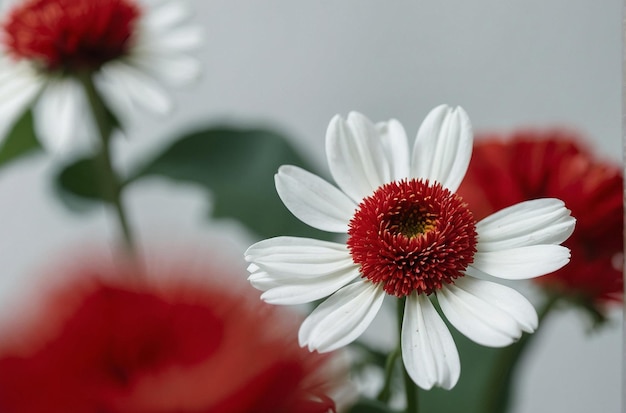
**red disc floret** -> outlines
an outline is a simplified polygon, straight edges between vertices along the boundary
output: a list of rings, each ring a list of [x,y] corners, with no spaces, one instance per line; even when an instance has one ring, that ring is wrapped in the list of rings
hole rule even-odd
[[[355,263],[361,266],[361,276],[377,284],[381,283],[388,294],[400,297],[406,296],[415,291],[419,294],[430,294],[463,275],[463,271],[472,263],[476,251],[477,237],[474,218],[463,199],[437,183],[431,184],[426,180],[411,179],[388,183],[377,189],[374,194],[362,201],[349,226],[349,237],[347,244]]]
[[[52,71],[63,70],[68,71],[95,70],[105,63],[127,54],[136,28],[136,22],[141,13],[138,5],[132,0],[27,0],[12,9],[2,25],[2,41],[8,54],[17,60],[25,59],[37,63],[42,69]]]

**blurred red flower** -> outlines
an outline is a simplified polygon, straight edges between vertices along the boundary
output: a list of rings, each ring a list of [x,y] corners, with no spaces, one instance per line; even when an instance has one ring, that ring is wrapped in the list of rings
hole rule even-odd
[[[89,264],[72,269],[62,285],[38,300],[36,315],[16,329],[4,330],[0,345],[0,411],[4,413],[57,412],[70,413],[173,413],[296,412],[311,413],[335,411],[335,404],[330,396],[343,385],[347,372],[344,364],[336,363],[335,355],[319,355],[300,348],[296,341],[298,321],[292,315],[258,300],[256,294],[243,289],[239,274],[226,274],[210,268],[193,267],[188,264],[170,265],[149,273],[130,266],[99,265]]]
[[[584,144],[582,138],[575,133],[563,130],[533,131],[517,131],[509,135],[486,134],[476,140],[468,172],[458,192],[469,204],[476,218],[480,219],[497,210],[526,199],[552,197],[562,199],[578,221],[573,235],[563,244],[572,250],[571,262],[559,271],[535,280],[551,290],[592,305],[600,311],[607,302],[622,300],[623,283],[621,258],[623,253],[623,217],[622,194],[623,177],[620,167],[605,161],[598,160]]]

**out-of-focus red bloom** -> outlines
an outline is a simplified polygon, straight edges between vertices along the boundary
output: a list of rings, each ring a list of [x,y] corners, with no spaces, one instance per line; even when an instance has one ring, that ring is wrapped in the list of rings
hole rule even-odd
[[[255,294],[243,289],[238,274],[225,274],[210,268],[198,268],[188,264],[167,266],[149,273],[130,267],[91,264],[74,269],[61,287],[46,295],[38,305],[38,314],[13,331],[3,330],[0,342],[0,411],[4,413],[210,413],[258,412],[277,413],[322,413],[336,410],[330,395],[343,383],[347,373],[333,361],[333,355],[319,355],[300,348],[295,340],[298,321],[282,310],[262,303]]]
[[[95,70],[108,61],[124,56],[127,52],[135,30],[136,22],[141,14],[139,6],[132,0],[27,0],[16,4],[10,11],[1,28],[3,32],[3,41],[9,55],[16,59],[24,59],[33,61],[50,71],[62,69],[69,70]]]
[[[623,176],[619,166],[596,159],[589,149],[583,145],[581,137],[574,133],[562,130],[544,131],[519,131],[507,136],[492,134],[479,137],[476,141],[468,172],[458,192],[469,204],[476,218],[480,219],[491,213],[504,207],[528,199],[546,197],[552,197],[562,199],[578,221],[574,233],[564,244],[571,249],[572,256],[570,264],[554,273],[535,280],[551,290],[593,304],[599,311],[607,301],[621,301],[623,284],[621,259],[623,248],[623,217],[622,194]]]

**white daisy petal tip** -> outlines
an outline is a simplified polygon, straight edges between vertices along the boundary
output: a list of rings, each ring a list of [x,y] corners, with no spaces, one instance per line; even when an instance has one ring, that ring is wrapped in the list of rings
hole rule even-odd
[[[271,275],[266,272],[261,280],[256,280],[259,286],[266,285],[265,292],[261,298],[265,301],[271,304],[284,305],[295,305],[313,302],[328,296],[332,294],[352,281],[359,276],[358,268],[348,268],[348,269],[325,275],[314,277],[303,277],[298,274],[285,279],[278,276]]]
[[[455,122],[460,123],[463,128],[468,128],[471,132],[471,124],[469,116],[463,107],[459,105],[450,105],[445,103],[437,106],[428,113],[424,121],[435,121],[439,123],[443,123],[447,120],[452,120]]]
[[[326,132],[326,141],[328,141],[331,134],[335,134],[341,131],[339,129],[345,125],[345,121],[341,115],[339,114],[335,114],[331,119],[328,125]]]
[[[374,123],[366,116],[360,112],[356,111],[350,111],[348,114],[346,121],[350,124],[355,125],[362,123],[362,124],[366,124],[369,126],[374,126]]]
[[[265,286],[262,280],[257,280],[253,278],[248,278],[248,282],[249,281],[251,286],[257,290],[262,291],[266,291],[267,288]],[[261,299],[263,300],[262,296]]]
[[[576,219],[571,216],[571,211],[557,203],[541,203],[526,201],[504,209],[493,214],[480,221],[476,226],[479,240],[477,247],[479,252],[493,252],[504,251],[516,248],[543,245],[557,245],[563,243],[573,234],[576,224]]]
[[[474,256],[474,262],[470,265],[482,272],[501,279],[514,280],[531,279],[551,273],[560,269],[569,263],[571,258],[571,251],[566,247],[559,245],[545,244],[511,248],[499,251],[477,252]]]
[[[269,304],[280,305],[282,301],[278,298],[272,296],[271,291],[273,290],[269,290],[267,291],[266,291],[260,296],[261,300],[262,300]]]
[[[289,175],[294,169],[298,168],[292,165],[282,165],[278,168],[277,172],[274,175],[275,185],[279,185],[278,184],[284,177]]]
[[[325,145],[328,164],[331,174],[337,186],[357,204],[370,195],[378,188],[391,180],[392,168],[380,132],[374,123],[365,116],[358,112],[352,111],[345,120],[339,116],[333,117],[327,129]]]
[[[316,351],[322,353],[322,352],[318,350],[312,342],[310,337],[306,335],[303,331],[302,327],[301,327],[298,333],[298,340],[299,346],[303,348],[307,348],[308,351],[312,352]]]
[[[298,335],[298,343],[301,348],[303,348],[307,347],[308,350],[311,351],[308,347],[308,344],[305,336],[304,338],[302,334],[299,330]]]
[[[461,106],[453,107],[444,104],[438,106],[431,110],[422,123],[418,131],[412,153],[411,168],[411,176],[438,182],[443,186],[453,192],[457,190],[467,170],[472,151],[473,135],[471,123],[467,114]]]
[[[381,145],[387,159],[390,170],[389,179],[399,181],[405,179],[410,176],[409,157],[410,151],[407,136],[403,126],[397,119],[391,119],[386,122],[378,122],[375,126],[379,134]]]
[[[533,312],[527,316],[526,321],[525,323],[520,325],[520,329],[521,328],[523,332],[530,334],[534,333],[537,329],[539,325],[539,320],[538,315],[536,311]]]

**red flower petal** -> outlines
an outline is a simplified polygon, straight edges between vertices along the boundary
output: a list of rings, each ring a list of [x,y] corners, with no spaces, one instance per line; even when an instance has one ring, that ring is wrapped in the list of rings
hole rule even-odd
[[[2,27],[4,42],[10,55],[17,59],[28,59],[38,63],[48,70],[94,70],[103,64],[126,54],[135,28],[136,21],[140,14],[139,8],[133,0],[28,0],[12,9]]]
[[[220,274],[210,268],[200,269],[186,265],[165,267],[158,277],[130,267],[123,269],[90,265],[73,273],[70,282],[44,300],[45,312],[13,333],[5,330],[6,339],[0,342],[0,409],[3,413],[56,412],[88,413],[101,412],[119,413],[204,412],[327,412],[335,407],[328,395],[345,376],[333,373],[329,365],[334,356],[310,353],[296,345],[297,323],[280,309],[262,303],[257,296],[233,287],[239,274]],[[207,283],[191,282],[186,275],[197,272],[196,280],[205,279]],[[133,284],[125,280],[144,280]],[[175,280],[167,282],[153,282],[164,279]]]
[[[582,297],[595,302],[598,306],[607,301],[622,299],[623,280],[620,259],[623,249],[623,238],[622,173],[618,166],[598,160],[593,155],[582,143],[581,136],[560,129],[546,132],[520,131],[507,136],[491,135],[482,136],[476,140],[472,160],[466,176],[458,192],[468,203],[474,214],[480,219],[504,207],[528,199],[544,197],[554,197],[563,200],[577,220],[576,232],[563,244],[572,250],[571,263],[555,273],[536,279],[547,287],[577,297]]]

